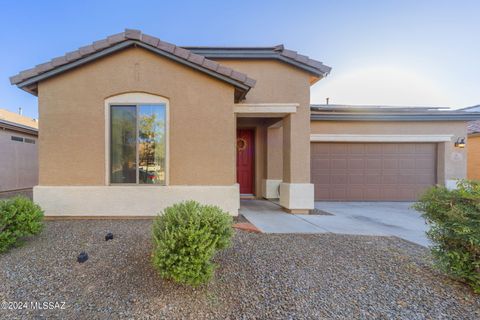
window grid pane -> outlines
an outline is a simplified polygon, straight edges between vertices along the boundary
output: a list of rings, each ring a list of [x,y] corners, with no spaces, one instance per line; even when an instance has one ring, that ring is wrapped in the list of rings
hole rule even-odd
[[[139,159],[138,174],[140,184],[157,184],[164,185],[166,180],[166,170],[165,166],[166,162],[165,131],[165,105],[140,105],[138,108],[138,119],[139,123],[138,136],[138,155]]]
[[[137,129],[136,122],[136,106],[111,106],[111,170],[110,175],[111,183],[136,183],[136,133]]]

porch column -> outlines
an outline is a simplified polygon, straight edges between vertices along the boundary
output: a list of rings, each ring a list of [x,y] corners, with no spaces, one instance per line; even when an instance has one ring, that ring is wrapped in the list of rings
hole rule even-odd
[[[297,113],[288,115],[283,120],[283,181],[280,185],[280,205],[284,207],[288,212],[295,213],[308,213],[309,210],[314,208],[314,185],[310,183],[310,113],[308,109],[304,107],[298,109]]]

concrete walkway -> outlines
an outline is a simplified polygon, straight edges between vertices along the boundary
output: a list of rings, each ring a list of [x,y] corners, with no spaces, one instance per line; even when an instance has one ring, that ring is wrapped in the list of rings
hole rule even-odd
[[[333,215],[294,215],[286,213],[276,204],[262,200],[242,200],[240,211],[250,222],[263,232],[268,233],[331,233],[365,235],[396,236],[426,247],[429,243],[425,235],[427,228],[421,215],[411,208],[412,203],[398,202],[316,202],[315,207],[320,210],[328,212]]]

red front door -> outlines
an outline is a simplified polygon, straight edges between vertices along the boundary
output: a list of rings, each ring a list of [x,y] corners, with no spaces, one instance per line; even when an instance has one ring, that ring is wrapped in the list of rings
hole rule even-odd
[[[254,131],[251,129],[238,129],[237,132],[237,181],[240,186],[240,194],[254,194]]]

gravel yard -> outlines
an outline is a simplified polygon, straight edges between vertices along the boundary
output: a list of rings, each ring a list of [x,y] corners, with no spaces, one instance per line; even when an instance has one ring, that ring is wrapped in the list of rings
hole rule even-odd
[[[314,235],[272,235],[237,232],[232,247],[219,254],[216,259],[219,265],[215,279],[209,285],[195,289],[177,285],[159,278],[151,266],[150,259],[151,220],[74,220],[70,221],[48,221],[43,233],[27,243],[0,256],[0,301],[43,302],[65,302],[65,310],[0,310],[0,319],[50,318],[71,319],[113,319],[122,318],[141,319],[182,318],[203,319],[248,318],[371,319],[480,319],[480,297],[474,295],[468,287],[448,279],[432,269],[426,249],[396,238],[320,234]],[[76,257],[81,250],[87,251],[90,258],[83,264],[76,263]],[[114,240],[105,242],[104,237],[107,230],[114,233]]]

